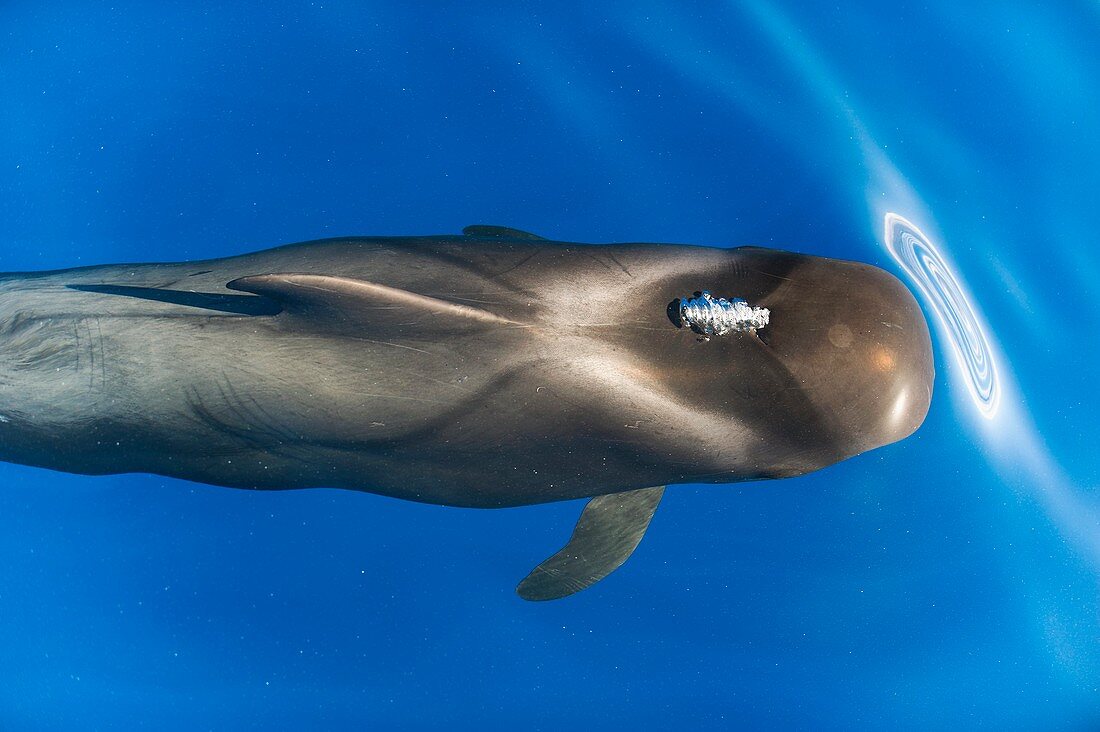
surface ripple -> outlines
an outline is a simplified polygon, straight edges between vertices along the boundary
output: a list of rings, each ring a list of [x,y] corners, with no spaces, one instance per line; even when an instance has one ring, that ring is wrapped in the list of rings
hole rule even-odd
[[[885,242],[889,251],[923,293],[945,327],[957,359],[966,372],[966,382],[972,397],[983,415],[991,418],[996,412],[1000,395],[1000,387],[993,353],[975,310],[954,272],[937,248],[914,224],[897,214],[888,213],[885,218]]]

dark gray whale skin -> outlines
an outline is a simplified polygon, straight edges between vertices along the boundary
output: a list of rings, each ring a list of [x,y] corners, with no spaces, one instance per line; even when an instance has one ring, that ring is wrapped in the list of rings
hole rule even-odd
[[[499,507],[590,497],[568,544],[533,570],[516,589],[525,600],[558,599],[590,586],[620,566],[640,543],[668,483],[723,483],[800,475],[905,437],[921,425],[930,403],[934,366],[927,327],[913,296],[891,275],[870,265],[758,248],[725,249],[655,244],[590,245],[548,241],[513,229],[475,225],[459,236],[330,239],[217,260],[178,263],[118,265],[0,276],[0,459],[84,474],[146,472],[250,490],[339,487],[448,506]],[[770,310],[766,327],[704,339],[681,320],[678,303],[703,290]]]
[[[329,239],[222,259],[179,263],[99,266],[53,272],[10,274],[0,277],[0,459],[83,474],[146,472],[251,490],[334,486],[449,506],[502,507],[594,496],[674,483],[723,483],[800,475],[908,436],[922,423],[932,394],[933,362],[928,329],[913,296],[894,276],[869,265],[772,250],[641,244],[591,245],[549,241],[507,229],[472,226],[464,236]],[[678,322],[671,304],[702,289],[771,309],[771,323],[758,333],[735,333],[705,341]]]

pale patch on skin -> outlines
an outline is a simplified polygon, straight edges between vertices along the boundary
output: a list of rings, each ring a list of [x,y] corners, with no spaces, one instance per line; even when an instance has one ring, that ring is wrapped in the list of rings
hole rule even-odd
[[[828,331],[828,337],[831,343],[838,348],[846,349],[850,347],[853,341],[853,335],[850,328],[846,324],[840,323],[832,326]]]

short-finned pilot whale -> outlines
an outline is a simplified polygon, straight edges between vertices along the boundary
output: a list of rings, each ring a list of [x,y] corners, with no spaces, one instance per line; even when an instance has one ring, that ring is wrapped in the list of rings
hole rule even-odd
[[[338,487],[451,506],[500,507],[591,497],[566,547],[531,572],[517,590],[526,599],[556,599],[588,587],[618,567],[638,545],[667,484],[735,482],[800,475],[906,437],[922,424],[934,381],[929,331],[913,296],[894,276],[870,265],[766,249],[642,244],[591,245],[552,241],[504,227],[471,226],[460,236],[328,239],[216,260],[104,266],[0,276],[0,459],[84,474],[149,472],[217,485],[256,489]]]

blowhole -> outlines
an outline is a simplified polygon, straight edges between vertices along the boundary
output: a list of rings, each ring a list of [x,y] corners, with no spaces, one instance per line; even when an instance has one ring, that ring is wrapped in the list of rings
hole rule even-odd
[[[671,323],[678,329],[682,329],[684,326],[681,316],[681,300],[678,298],[671,301],[666,308],[666,314]]]

